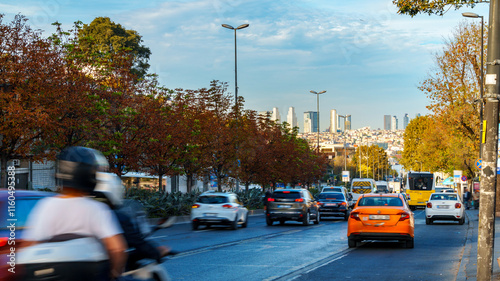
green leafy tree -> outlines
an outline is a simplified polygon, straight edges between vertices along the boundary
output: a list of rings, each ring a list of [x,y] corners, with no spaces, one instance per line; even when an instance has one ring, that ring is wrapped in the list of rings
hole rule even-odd
[[[87,57],[106,57],[110,54],[125,52],[131,53],[133,57],[133,65],[131,69],[132,73],[138,78],[144,78],[149,67],[148,62],[151,52],[149,48],[141,44],[142,38],[137,31],[125,29],[124,27],[111,21],[109,17],[97,17],[89,24],[84,24],[79,33],[80,45]]]
[[[481,0],[393,0],[393,4],[395,4],[398,8],[398,13],[407,15],[414,16],[420,13],[429,14],[443,15],[449,8],[453,8],[458,9],[464,6],[472,8],[479,3],[486,2]]]

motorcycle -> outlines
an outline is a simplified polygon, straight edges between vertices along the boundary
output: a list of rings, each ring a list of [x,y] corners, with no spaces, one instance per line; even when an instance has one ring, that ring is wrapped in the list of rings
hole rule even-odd
[[[109,259],[106,251],[99,240],[94,237],[88,237],[76,234],[64,234],[53,237],[49,240],[20,250],[16,265],[21,269],[19,280],[34,281],[79,280],[109,280]],[[124,280],[146,280],[166,281],[170,279],[167,272],[163,266],[154,259],[141,259],[128,268],[122,275]],[[141,204],[133,200],[125,200],[121,211],[127,213],[146,238],[156,231],[171,226],[175,221],[175,217],[165,220],[151,228]],[[175,251],[170,251],[169,255],[179,254]],[[128,249],[128,253],[133,253],[134,249]]]

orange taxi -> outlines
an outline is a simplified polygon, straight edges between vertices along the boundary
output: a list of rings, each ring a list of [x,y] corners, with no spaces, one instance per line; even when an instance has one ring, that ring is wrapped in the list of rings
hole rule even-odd
[[[406,248],[414,248],[414,216],[402,195],[397,193],[392,194],[365,194],[360,197],[350,215],[348,222],[348,228],[347,235],[349,248],[356,247],[358,242],[365,240],[397,240],[403,243]]]

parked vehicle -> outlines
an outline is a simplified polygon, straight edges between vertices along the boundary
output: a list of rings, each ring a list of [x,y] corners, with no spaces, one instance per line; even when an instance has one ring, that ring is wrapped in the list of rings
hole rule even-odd
[[[363,194],[358,201],[353,211],[352,209],[348,222],[348,228],[347,235],[349,248],[356,247],[358,242],[365,240],[397,240],[403,243],[406,248],[414,248],[414,217],[413,213],[409,208],[401,194],[394,193],[392,194]]]
[[[301,222],[305,225],[309,225],[311,220],[314,220],[315,225],[320,223],[319,207],[316,201],[308,190],[304,189],[280,189],[274,191],[272,195],[268,200],[268,204],[266,210],[266,222],[269,226],[273,225],[274,221],[279,221],[281,225],[288,221],[296,221]]]
[[[349,217],[349,213],[350,207],[346,197],[342,192],[323,192],[318,194],[317,198],[319,207],[319,214],[322,219],[326,217],[341,217],[347,221]]]
[[[244,228],[246,228],[248,224],[248,210],[241,202],[235,193],[227,192],[229,193],[217,192],[204,192],[197,198],[196,203],[192,205],[191,216],[192,230],[197,230],[200,225],[205,225],[209,227],[213,225],[229,225],[234,230],[238,229],[239,224]]]
[[[425,213],[426,217],[426,224],[432,224],[435,220],[458,221],[460,225],[464,224],[465,220],[464,213],[464,205],[462,202],[458,193],[433,193],[430,198],[426,205]]]

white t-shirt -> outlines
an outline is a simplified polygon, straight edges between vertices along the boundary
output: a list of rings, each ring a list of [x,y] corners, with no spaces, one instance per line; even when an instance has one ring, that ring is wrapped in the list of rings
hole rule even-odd
[[[23,233],[23,239],[30,241],[40,241],[49,239],[56,235],[65,234],[78,234],[88,236],[93,236],[101,239],[113,236],[123,232],[112,210],[105,204],[86,197],[80,197],[62,198],[57,196],[42,199],[38,202],[30,213],[26,224],[27,228]]]

